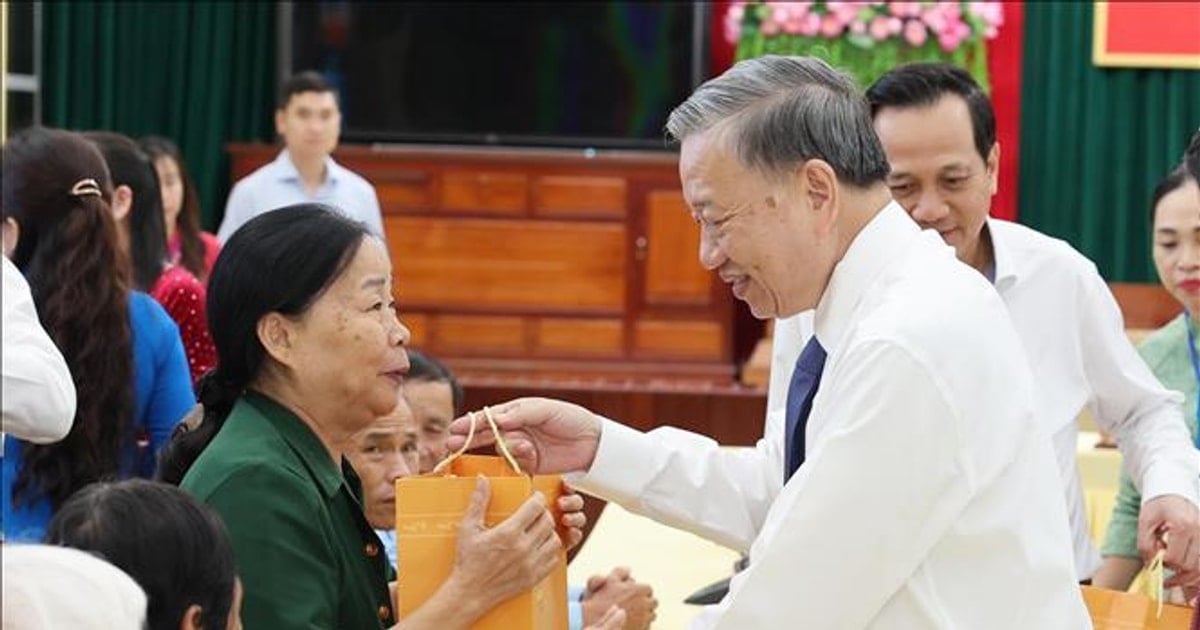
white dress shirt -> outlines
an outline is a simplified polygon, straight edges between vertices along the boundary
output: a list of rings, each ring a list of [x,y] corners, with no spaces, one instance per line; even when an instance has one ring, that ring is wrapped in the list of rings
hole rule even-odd
[[[328,156],[325,161],[326,179],[312,194],[308,191],[286,148],[272,161],[237,182],[231,190],[217,237],[223,243],[243,224],[263,213],[285,206],[302,203],[323,203],[334,207],[352,219],[360,221],[379,237],[384,238],[381,210],[375,189],[365,178],[342,166]]]
[[[7,257],[0,256],[3,260],[3,295],[1,300],[3,313],[2,378],[2,431],[31,442],[41,444],[55,442],[65,437],[71,428],[76,409],[76,391],[67,365],[61,353],[41,325],[32,298],[29,286],[20,272]]]
[[[1181,413],[1182,394],[1164,389],[1141,359],[1127,337],[1119,307],[1093,264],[1066,243],[1015,223],[993,219],[988,221],[995,257],[995,287],[1006,305],[1029,359],[1034,383],[1035,410],[1046,434],[1051,438],[1063,484],[1072,533],[1077,575],[1081,580],[1091,578],[1101,561],[1091,541],[1077,461],[1078,415],[1087,405],[1099,427],[1117,439],[1124,464],[1146,500],[1172,493],[1196,502],[1200,499],[1200,461]],[[811,331],[801,316],[777,321],[771,370],[790,360],[793,365]],[[783,377],[781,394],[786,400],[787,376]],[[770,386],[777,386],[774,373]]]
[[[806,429],[806,461],[782,489],[782,439],[763,438],[754,449],[731,452],[705,437],[668,427],[644,434],[606,419],[591,470],[570,480],[579,487],[668,524],[684,528],[750,554],[750,567],[735,576],[726,599],[697,625],[725,630],[753,628],[872,628],[1069,629],[1090,627],[1073,570],[1066,514],[1049,443],[1039,431],[1032,412],[1032,386],[1021,347],[1000,299],[981,276],[959,262],[934,232],[921,232],[897,204],[891,203],[866,226],[837,265],[815,313],[815,333],[829,355]]]

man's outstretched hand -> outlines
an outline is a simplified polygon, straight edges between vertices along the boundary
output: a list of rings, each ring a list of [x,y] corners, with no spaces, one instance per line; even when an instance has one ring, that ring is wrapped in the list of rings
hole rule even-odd
[[[562,401],[544,398],[519,398],[489,408],[509,450],[525,472],[539,474],[584,471],[589,470],[597,451],[601,429],[601,419],[583,407]],[[451,424],[447,447],[453,451],[462,448],[470,429],[472,415],[475,425],[470,448],[496,443],[483,411],[479,411],[457,419]]]

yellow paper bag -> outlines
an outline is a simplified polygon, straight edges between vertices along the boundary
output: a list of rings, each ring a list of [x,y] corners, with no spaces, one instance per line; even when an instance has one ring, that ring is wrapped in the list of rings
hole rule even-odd
[[[1159,613],[1159,602],[1140,594],[1116,591],[1083,585],[1082,590],[1084,599],[1090,614],[1095,630],[1189,630],[1194,611],[1189,607],[1179,606],[1171,604],[1163,604]]]
[[[462,455],[460,450],[440,466],[438,472],[423,476],[403,478],[396,481],[396,525],[398,560],[398,603],[401,619],[420,607],[449,576],[455,560],[458,530],[475,487],[478,473],[487,477],[491,488],[491,498],[485,517],[485,525],[494,526],[513,514],[535,491],[542,491],[558,525],[562,522],[555,506],[563,485],[558,475],[523,475],[516,466],[515,461],[499,457]],[[562,550],[556,567],[547,578],[530,590],[500,604],[472,626],[472,630],[565,630],[568,626],[566,595],[566,553]]]

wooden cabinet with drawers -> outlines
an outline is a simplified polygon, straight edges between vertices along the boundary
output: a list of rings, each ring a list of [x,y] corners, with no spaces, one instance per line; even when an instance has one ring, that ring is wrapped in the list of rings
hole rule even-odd
[[[731,383],[735,379],[738,362],[745,359],[763,331],[717,277],[700,266],[697,256],[699,234],[681,195],[675,153],[417,146],[386,147],[342,146],[334,158],[374,183],[381,203],[388,245],[395,269],[395,290],[404,322],[412,329],[413,345],[445,359],[463,375],[507,375],[564,381],[596,379],[653,382]],[[235,181],[275,157],[276,146],[229,145]]]

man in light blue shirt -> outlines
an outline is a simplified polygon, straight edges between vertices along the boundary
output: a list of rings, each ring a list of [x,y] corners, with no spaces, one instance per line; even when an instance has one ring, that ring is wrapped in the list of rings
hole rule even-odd
[[[337,144],[340,131],[341,117],[334,89],[316,72],[302,72],[288,79],[282,86],[275,116],[276,131],[286,144],[276,159],[237,182],[231,191],[217,236],[222,241],[227,240],[241,225],[262,213],[287,205],[306,202],[318,202],[335,207],[351,218],[362,222],[382,238],[384,234],[379,202],[374,188],[366,179],[336,163],[330,156]]]

